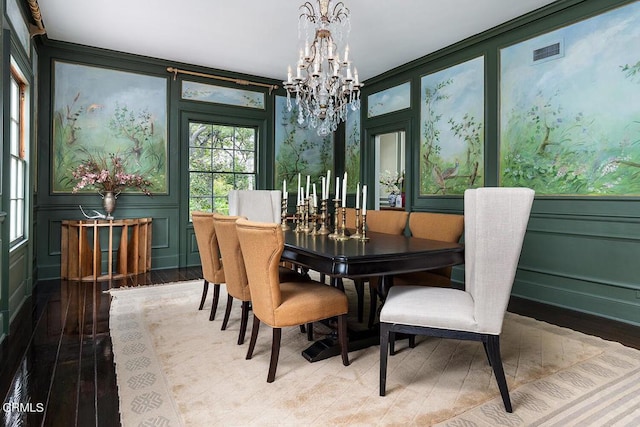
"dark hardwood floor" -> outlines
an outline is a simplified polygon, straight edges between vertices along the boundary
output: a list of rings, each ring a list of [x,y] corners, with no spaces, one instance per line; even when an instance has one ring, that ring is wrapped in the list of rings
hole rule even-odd
[[[10,334],[0,346],[0,394],[3,398],[0,426],[120,426],[117,389],[109,327],[110,295],[102,292],[110,288],[165,283],[202,278],[201,268],[197,268],[156,270],[146,274],[109,282],[79,282],[55,280],[38,282],[31,297],[20,311],[12,325]]]
[[[39,282],[31,297],[12,324],[12,332],[0,347],[0,395],[4,397],[3,409],[0,413],[1,426],[120,426],[116,378],[108,323],[110,296],[103,292],[110,287],[137,286],[201,278],[200,267],[184,269],[159,270],[124,280],[101,283],[81,283],[56,280]],[[509,311],[619,342],[625,345],[640,349],[640,328],[601,318],[512,297]]]

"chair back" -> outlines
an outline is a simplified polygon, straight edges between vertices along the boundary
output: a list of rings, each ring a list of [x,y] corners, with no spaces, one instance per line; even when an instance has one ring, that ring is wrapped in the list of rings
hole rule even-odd
[[[231,190],[228,195],[229,209],[229,215],[234,216],[242,216],[251,221],[273,223],[280,223],[281,219],[281,191],[277,190]]]
[[[516,271],[534,197],[534,191],[527,188],[514,188],[487,187],[466,190],[464,195],[465,257],[465,290],[472,295],[474,302],[475,319],[478,325],[478,332],[496,335],[500,334]]]
[[[356,213],[355,208],[345,208],[345,214],[346,228],[351,229],[355,229],[356,225]],[[339,220],[339,224],[341,224],[342,219],[340,216]]]
[[[223,263],[225,267],[226,288],[229,295],[242,301],[249,301],[251,298],[243,256],[240,246],[236,228],[236,221],[242,217],[215,214],[213,220]]]
[[[400,235],[404,233],[406,226],[409,213],[405,211],[383,210],[368,210],[366,218],[368,231],[390,234]]]
[[[448,242],[459,242],[464,229],[464,215],[424,212],[412,212],[409,217],[409,228],[412,236],[420,238],[436,240]]]
[[[464,215],[424,212],[412,212],[409,217],[409,228],[412,236],[419,238],[429,239],[450,242],[459,242],[464,229]],[[452,267],[445,267],[431,270],[428,273],[444,277],[450,280]]]
[[[271,325],[275,323],[275,311],[280,305],[282,300],[281,295],[279,277],[279,268],[280,258],[284,248],[284,236],[279,224],[268,224],[240,219],[236,221],[237,232],[245,262],[245,266],[252,298],[252,308],[255,316],[265,323]]]
[[[202,266],[203,278],[211,283],[223,283],[225,282],[217,238],[214,226],[213,217],[214,213],[208,212],[195,211],[191,213],[193,226]]]

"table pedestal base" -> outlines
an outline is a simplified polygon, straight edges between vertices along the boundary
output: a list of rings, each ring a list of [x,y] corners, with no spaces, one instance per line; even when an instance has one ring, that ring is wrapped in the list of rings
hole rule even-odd
[[[337,356],[341,354],[339,342],[336,338],[330,337],[315,342],[302,352],[303,357],[310,362],[314,362]],[[377,324],[375,327],[369,330],[357,331],[349,331],[349,343],[348,348],[349,352],[360,350],[371,346],[379,344],[379,329]]]

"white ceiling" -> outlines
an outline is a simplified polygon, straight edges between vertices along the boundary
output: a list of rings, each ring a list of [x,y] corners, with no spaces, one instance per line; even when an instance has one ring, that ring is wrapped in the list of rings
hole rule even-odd
[[[94,0],[38,0],[48,39],[76,43],[174,61],[283,80],[289,63],[294,66],[299,48],[297,24],[301,0]],[[553,0],[342,0],[351,11],[350,56],[358,70],[361,80],[365,80],[548,4]]]

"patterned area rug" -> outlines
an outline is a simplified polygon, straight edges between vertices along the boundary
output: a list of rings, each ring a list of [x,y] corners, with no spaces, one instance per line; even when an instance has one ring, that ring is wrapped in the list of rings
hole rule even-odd
[[[295,426],[375,425],[510,426],[640,426],[640,351],[517,315],[507,314],[501,339],[502,356],[514,410],[511,415],[505,412],[481,343],[418,337],[416,349],[407,349],[405,341],[397,344],[398,354],[390,357],[386,398],[378,395],[379,365],[379,346],[350,353],[351,366],[343,367],[339,357],[313,363],[307,362],[299,353],[310,344],[298,328],[283,329],[281,353],[275,383],[266,383],[272,331],[263,324],[252,360],[245,360],[250,330],[244,345],[236,345],[239,324],[240,304],[236,303],[227,330],[220,331],[226,295],[222,292],[215,322],[208,321],[211,296],[202,311],[197,310],[202,289],[201,280],[151,287],[113,290],[110,321],[120,401],[121,421],[124,426]],[[319,324],[315,328],[316,340],[329,331]],[[346,283],[348,294],[353,295],[352,283]]]

